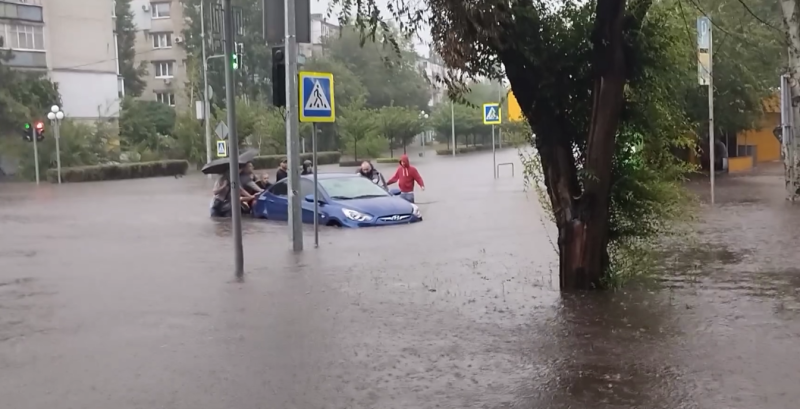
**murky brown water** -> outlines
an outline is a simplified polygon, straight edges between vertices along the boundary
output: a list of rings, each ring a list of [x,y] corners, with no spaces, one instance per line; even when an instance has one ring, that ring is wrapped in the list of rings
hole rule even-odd
[[[519,174],[493,182],[490,153],[458,158],[426,158],[418,163],[429,189],[417,196],[427,220],[416,225],[366,230],[322,229],[320,249],[313,249],[311,229],[306,229],[306,252],[292,255],[285,226],[267,221],[245,221],[246,282],[233,283],[229,225],[207,218],[209,181],[200,177],[38,187],[0,184],[0,393],[5,408],[188,408],[404,408],[795,408],[800,400],[798,295],[800,254],[796,249],[799,210],[783,202],[779,175],[721,179],[716,209],[702,209],[697,237],[665,251],[670,261],[660,289],[562,297],[556,289],[553,227],[543,223],[535,196],[526,197]],[[516,161],[514,151],[504,151],[497,162]]]

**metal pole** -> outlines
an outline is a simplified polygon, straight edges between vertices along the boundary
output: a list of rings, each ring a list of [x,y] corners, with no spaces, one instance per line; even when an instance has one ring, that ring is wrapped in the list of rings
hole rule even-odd
[[[493,173],[495,180],[497,177],[496,159],[495,138],[495,125],[491,125],[492,131],[492,143],[493,163]]]
[[[55,140],[56,154],[57,166],[58,184],[62,183],[61,167],[60,154],[60,148],[59,144],[60,136],[60,124],[61,120],[57,119],[54,121],[55,135]]]
[[[715,149],[714,126],[714,114],[713,85],[713,55],[712,51],[713,45],[712,29],[710,25],[708,29],[709,41],[708,47],[709,59],[709,73],[708,96],[709,120],[709,148],[710,170],[710,202],[713,206],[715,202]]]
[[[317,143],[317,124],[312,122],[312,160],[313,172],[314,194],[314,238],[315,248],[319,246],[319,224],[318,220],[319,208],[318,185],[317,156],[318,152]]]
[[[231,58],[234,52],[234,26],[231,0],[223,0],[223,24],[224,36],[223,45],[226,58],[225,69],[225,83],[227,118],[229,129],[230,180],[232,207],[232,233],[234,241],[235,271],[236,278],[243,278],[243,256],[240,197],[239,160],[238,138],[236,126],[235,97],[233,70]]]
[[[206,43],[204,17],[204,4],[205,0],[201,0],[200,5],[201,38],[202,44],[201,48],[203,63],[202,63],[204,91],[203,92],[203,101],[204,123],[207,159],[207,163],[212,160],[212,146],[210,124],[210,110],[208,92],[209,87],[208,82],[208,63],[206,55]],[[212,178],[210,174],[208,178]]]
[[[501,88],[499,89],[498,90],[498,99],[500,105],[503,101],[502,92],[503,85],[501,80],[500,84]],[[499,148],[502,148],[502,129],[498,127],[498,142]],[[500,112],[502,112],[502,108],[500,108]]]
[[[34,150],[35,168],[35,174],[36,184],[38,185],[40,182],[39,166],[38,159],[38,153],[36,133],[36,128],[35,124],[31,129],[33,145]]]
[[[299,194],[299,182],[300,176],[299,172],[300,160],[299,152],[298,117],[298,76],[297,57],[298,53],[296,39],[295,0],[285,0],[285,17],[286,77],[286,99],[287,103],[286,116],[286,141],[289,171],[288,176],[289,189],[288,194],[288,220],[291,227],[291,236],[294,252],[303,251],[302,221],[301,214],[301,204]]]
[[[452,142],[451,140],[452,148],[452,156],[455,157],[456,155],[456,138],[455,133],[454,112],[454,103],[451,99],[451,136]]]

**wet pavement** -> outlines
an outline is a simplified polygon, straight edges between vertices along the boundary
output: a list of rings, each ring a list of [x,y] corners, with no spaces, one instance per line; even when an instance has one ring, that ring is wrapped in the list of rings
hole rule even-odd
[[[500,180],[492,179],[491,152],[455,158],[414,158],[429,188],[417,195],[426,221],[414,225],[358,230],[322,228],[320,248],[314,250],[312,229],[306,228],[305,252],[292,254],[286,226],[268,221],[244,220],[246,282],[232,281],[232,241],[228,224],[208,219],[210,181],[200,176],[53,186],[0,184],[0,393],[4,408],[96,408],[244,409],[379,408],[797,408],[800,359],[800,295],[799,209],[782,202],[782,179],[776,174],[720,179],[715,209],[702,205],[695,235],[665,250],[668,263],[658,289],[566,296],[558,293],[553,227],[543,219],[535,194],[525,194],[518,164],[515,178],[504,168]],[[500,151],[497,162],[518,162],[515,150]]]

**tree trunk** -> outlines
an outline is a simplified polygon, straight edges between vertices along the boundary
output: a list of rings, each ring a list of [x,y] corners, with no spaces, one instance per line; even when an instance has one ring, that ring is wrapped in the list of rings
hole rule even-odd
[[[594,78],[592,115],[589,132],[586,139],[586,160],[583,168],[587,176],[579,180],[572,142],[568,135],[558,135],[558,128],[537,138],[535,143],[541,159],[544,180],[552,206],[558,230],[559,270],[559,281],[561,291],[599,289],[604,285],[603,279],[609,266],[608,244],[609,240],[609,214],[612,163],[615,146],[615,139],[622,109],[624,88],[626,81],[626,64],[624,50],[623,23],[625,16],[625,0],[597,0],[594,27],[592,35],[593,53],[592,67]],[[535,115],[528,115],[531,126],[535,128]],[[530,99],[523,93],[519,93],[517,98]],[[518,77],[519,84],[526,84],[526,79]],[[524,75],[522,70],[509,76]]]
[[[797,162],[800,152],[798,152],[798,137],[800,133],[797,123],[800,119],[800,10],[795,0],[781,0],[780,2],[787,41],[789,45],[788,51],[789,61],[788,74],[790,78],[791,109],[795,124],[792,130],[792,134],[783,136],[784,141],[782,144],[787,148],[784,153],[785,181],[787,193],[787,200],[794,201],[800,199],[800,175],[798,171],[800,167]]]

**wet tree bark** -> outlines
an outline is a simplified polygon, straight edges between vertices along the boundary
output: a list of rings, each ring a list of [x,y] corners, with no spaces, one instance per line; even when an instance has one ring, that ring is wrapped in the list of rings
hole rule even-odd
[[[615,146],[615,138],[622,109],[624,88],[626,81],[626,67],[623,28],[625,17],[625,0],[597,0],[595,24],[592,40],[594,49],[593,66],[595,72],[592,114],[587,143],[585,170],[588,175],[579,183],[574,153],[569,138],[550,137],[537,139],[536,145],[540,155],[546,187],[553,209],[558,230],[559,268],[560,290],[585,290],[602,288],[604,276],[608,269],[609,213],[612,162]]]

